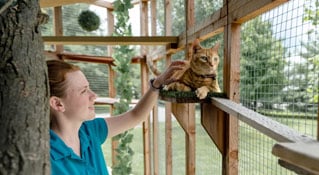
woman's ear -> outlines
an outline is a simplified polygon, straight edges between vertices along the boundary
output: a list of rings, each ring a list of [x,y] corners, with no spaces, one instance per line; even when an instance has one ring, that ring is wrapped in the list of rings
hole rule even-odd
[[[64,106],[60,98],[55,96],[51,96],[49,101],[50,103],[50,107],[55,110],[59,112],[64,112],[65,110]]]

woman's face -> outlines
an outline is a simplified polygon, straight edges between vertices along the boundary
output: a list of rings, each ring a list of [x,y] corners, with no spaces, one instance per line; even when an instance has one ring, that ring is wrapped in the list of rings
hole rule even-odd
[[[94,102],[97,97],[97,95],[90,89],[89,84],[84,74],[80,71],[75,71],[66,74],[66,86],[67,84],[66,92],[66,96],[62,98],[61,98],[65,107],[65,112],[64,110],[65,115],[69,117],[72,121],[74,119],[82,121],[93,119],[95,116]]]

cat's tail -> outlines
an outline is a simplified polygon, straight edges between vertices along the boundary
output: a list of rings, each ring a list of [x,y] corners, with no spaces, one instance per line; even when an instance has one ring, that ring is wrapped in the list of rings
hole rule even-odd
[[[159,76],[161,73],[154,64],[154,63],[151,57],[147,57],[146,60],[147,61],[147,65],[149,69],[152,73],[153,74],[156,76]]]

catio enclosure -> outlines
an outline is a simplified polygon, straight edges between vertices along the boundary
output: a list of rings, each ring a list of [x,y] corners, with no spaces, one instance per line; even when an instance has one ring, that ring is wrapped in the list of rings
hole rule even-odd
[[[205,46],[210,47],[219,40],[224,48],[219,50],[222,63],[219,67],[218,79],[227,99],[214,97],[210,103],[176,103],[176,101],[159,100],[158,106],[154,107],[150,120],[144,122],[142,126],[133,129],[134,139],[132,146],[135,152],[132,165],[134,174],[255,174],[295,174],[318,173],[319,153],[318,136],[319,49],[318,45],[319,0],[246,0],[214,1],[204,0],[168,1],[151,0],[131,1],[135,5],[130,14],[133,32],[133,37],[111,37],[114,26],[113,5],[111,0],[39,0],[43,10],[50,15],[51,19],[42,32],[48,59],[62,59],[73,62],[83,67],[92,87],[100,96],[96,103],[97,107],[102,114],[111,113],[117,98],[114,83],[116,76],[113,69],[112,47],[119,45],[129,45],[136,50],[131,66],[135,71],[133,79],[135,85],[133,90],[137,99],[148,89],[148,80],[153,76],[149,71],[146,64],[146,58],[151,58],[161,70],[172,60],[187,59],[189,45],[195,38],[199,38]],[[100,15],[101,25],[99,29],[93,32],[85,32],[78,26],[76,19],[81,10],[93,10]],[[115,143],[110,140],[104,146],[105,156],[110,168],[115,161],[114,156]],[[302,149],[299,156],[292,154],[294,149]]]

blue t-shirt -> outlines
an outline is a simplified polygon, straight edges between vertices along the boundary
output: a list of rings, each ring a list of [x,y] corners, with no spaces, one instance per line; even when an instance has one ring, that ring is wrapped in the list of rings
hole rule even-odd
[[[108,175],[106,165],[101,147],[101,145],[106,139],[108,133],[108,129],[104,119],[102,118],[98,118],[93,120],[85,122],[81,126],[79,131],[79,135],[81,146],[81,157],[74,153],[72,149],[66,145],[63,141],[54,131],[50,130],[50,146],[51,174],[54,175]]]

